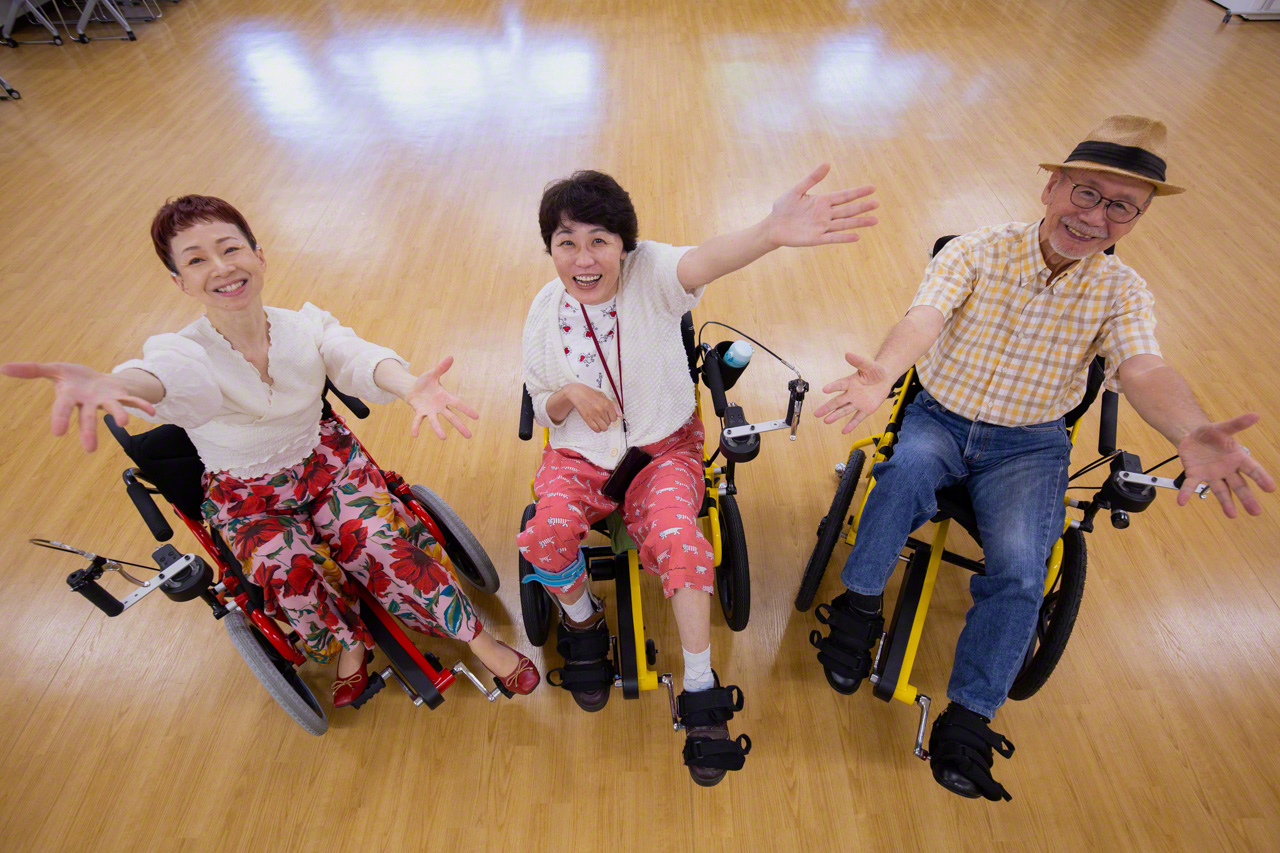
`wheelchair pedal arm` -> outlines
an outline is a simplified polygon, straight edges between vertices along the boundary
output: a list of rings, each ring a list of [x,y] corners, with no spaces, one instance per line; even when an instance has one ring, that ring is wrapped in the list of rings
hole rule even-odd
[[[496,685],[492,690],[487,690],[477,676],[470,671],[463,662],[459,661],[450,669],[454,674],[463,676],[475,686],[486,698],[490,702],[494,702],[502,693],[501,689]]]
[[[165,567],[155,576],[139,583],[139,588],[121,601],[95,582],[105,570],[119,570],[112,562],[97,556],[90,566],[73,573],[67,577],[68,586],[83,596],[110,617],[116,616],[133,606],[144,597],[160,588],[165,582],[187,570],[198,558],[192,554],[185,554]]]
[[[915,699],[921,710],[914,751],[915,756],[929,762],[930,754],[924,746],[924,740],[931,700],[929,696],[919,693]]]
[[[674,692],[674,680],[671,673],[664,673],[658,678],[659,682],[665,685],[667,690],[669,701],[673,730],[678,731],[684,727],[679,720],[677,704]]]

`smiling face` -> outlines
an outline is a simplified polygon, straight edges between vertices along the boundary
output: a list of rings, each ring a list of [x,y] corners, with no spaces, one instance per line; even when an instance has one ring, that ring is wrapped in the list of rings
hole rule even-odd
[[[551,233],[550,250],[559,277],[568,293],[583,304],[596,305],[609,301],[617,292],[620,280],[621,262],[626,255],[621,237],[601,226],[565,220]]]
[[[1051,266],[1070,260],[1080,260],[1106,250],[1131,231],[1140,217],[1136,217],[1127,223],[1117,223],[1106,217],[1107,200],[1122,201],[1144,212],[1153,195],[1153,185],[1139,179],[1104,172],[1079,169],[1060,169],[1053,174],[1042,192],[1042,201],[1046,206],[1045,218],[1040,227],[1040,242],[1044,256]],[[1093,189],[1105,199],[1092,208],[1084,210],[1072,201],[1073,183]]]
[[[202,221],[176,233],[170,242],[170,255],[176,268],[174,279],[183,292],[215,311],[235,311],[259,305],[264,278],[265,258],[261,248],[252,248],[247,237],[235,224],[219,221]]]

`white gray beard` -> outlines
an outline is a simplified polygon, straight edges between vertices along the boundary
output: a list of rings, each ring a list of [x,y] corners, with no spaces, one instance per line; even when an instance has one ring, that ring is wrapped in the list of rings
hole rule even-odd
[[[1054,252],[1061,256],[1070,260],[1082,260],[1090,256],[1096,252],[1087,250],[1070,249],[1062,244],[1061,236],[1056,229],[1050,235],[1049,242]]]

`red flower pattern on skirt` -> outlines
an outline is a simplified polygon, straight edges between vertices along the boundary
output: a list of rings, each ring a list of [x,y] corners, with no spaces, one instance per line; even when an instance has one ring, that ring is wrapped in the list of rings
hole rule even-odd
[[[286,619],[296,630],[309,657],[323,664],[356,642],[372,645],[372,638],[350,604],[348,585],[353,580],[363,583],[390,612],[421,632],[469,641],[483,629],[473,607],[443,563],[444,552],[399,500],[388,494],[382,473],[365,457],[349,432],[335,421],[323,421],[319,444],[308,458],[291,469],[243,481],[222,472],[205,473],[206,500],[202,508],[208,522],[219,529],[253,581],[263,588],[267,615]]]

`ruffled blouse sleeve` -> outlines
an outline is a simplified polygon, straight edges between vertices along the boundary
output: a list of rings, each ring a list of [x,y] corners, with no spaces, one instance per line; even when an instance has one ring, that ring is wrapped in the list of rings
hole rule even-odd
[[[374,380],[374,370],[383,359],[394,359],[408,369],[410,364],[391,349],[363,340],[349,327],[343,326],[329,313],[308,302],[303,306],[300,313],[314,333],[327,375],[342,392],[362,398],[366,402],[384,404],[394,402],[396,396],[378,386]]]
[[[207,350],[194,341],[175,332],[151,337],[143,344],[143,358],[130,360],[116,366],[112,372],[117,373],[130,369],[139,369],[154,375],[164,386],[164,397],[155,407],[155,417],[133,408],[127,408],[130,414],[152,423],[169,423],[184,428],[195,428],[206,424],[218,414],[223,404],[223,394],[215,378],[212,363]]]

